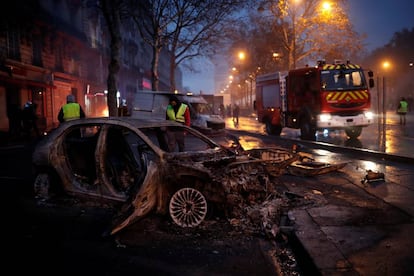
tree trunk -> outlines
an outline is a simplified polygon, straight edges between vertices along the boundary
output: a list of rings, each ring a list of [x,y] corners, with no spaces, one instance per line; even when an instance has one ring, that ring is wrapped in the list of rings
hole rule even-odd
[[[151,70],[152,70],[151,74],[152,88],[153,91],[157,91],[159,88],[159,84],[158,67],[159,57],[160,51],[156,44],[154,47],[153,45],[153,54]]]
[[[119,59],[121,43],[120,26],[120,8],[117,1],[109,0],[101,0],[102,8],[104,16],[105,17],[110,35],[110,61],[108,65],[107,90],[108,88],[107,101],[109,116],[118,116],[117,98],[117,90],[116,76],[120,69],[120,63]]]
[[[171,92],[175,92],[176,88],[176,86],[175,71],[177,66],[174,57],[171,57],[170,60],[170,90]]]

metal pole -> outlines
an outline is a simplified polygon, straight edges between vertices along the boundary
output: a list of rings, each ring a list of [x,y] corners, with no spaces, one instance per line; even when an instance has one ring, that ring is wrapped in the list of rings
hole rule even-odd
[[[250,99],[249,108],[252,109],[253,103],[253,80],[250,76],[249,80],[250,78]]]
[[[381,145],[380,141],[381,133],[382,118],[382,114],[380,115],[381,106],[380,83],[380,79],[381,78],[377,77],[377,81],[376,83],[378,84],[377,91],[377,118],[378,136],[378,145]]]
[[[386,152],[386,78],[384,75],[383,80],[383,100],[382,98],[383,102],[383,127],[382,131],[383,139],[383,152]]]

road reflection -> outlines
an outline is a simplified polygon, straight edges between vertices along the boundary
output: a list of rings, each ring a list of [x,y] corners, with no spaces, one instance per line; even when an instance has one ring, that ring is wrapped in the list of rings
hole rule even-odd
[[[386,162],[375,162],[356,159],[348,160],[343,155],[332,150],[326,150],[321,147],[315,146],[310,152],[312,158],[319,162],[333,164],[345,162],[350,162],[344,169],[352,171],[352,175],[361,181],[361,184],[371,189],[382,190],[377,192],[385,196],[388,192],[386,188],[382,187],[383,181],[362,183],[362,181],[366,176],[368,171],[379,172],[384,173],[387,179],[393,180],[397,183],[401,183],[401,173],[397,171],[393,171],[391,167],[386,165]],[[381,132],[378,132],[378,126],[374,124],[364,129],[359,139],[349,139],[346,135],[344,131],[318,132],[316,139],[318,143],[334,144],[339,146],[366,149],[376,151],[380,150],[383,137]],[[272,145],[274,140],[274,145],[279,146],[278,142],[270,136],[266,134],[264,125],[256,121],[254,117],[241,117],[239,120],[239,125],[235,126],[230,117],[226,121],[226,127],[229,129],[241,130],[243,131],[238,137],[240,145],[246,150],[254,148]],[[398,125],[392,124],[388,124],[386,130],[386,149],[388,153],[395,154],[401,156],[414,157],[414,153],[411,152],[411,144],[413,140],[411,131]],[[284,128],[280,137],[298,141],[297,145],[300,145],[300,131],[295,129]],[[257,138],[253,135],[243,133],[244,131],[261,134],[267,136],[267,138]]]
[[[342,130],[329,131],[325,130],[327,131],[319,132],[317,134],[316,141],[320,142],[324,142],[336,145],[350,147],[359,148],[363,148],[363,145],[360,139],[356,138],[348,138],[344,131]]]
[[[414,114],[407,115],[407,125],[403,126],[399,124],[398,115],[388,112],[385,126],[380,124],[377,117],[374,123],[364,128],[360,136],[355,139],[349,139],[343,130],[327,131],[317,131],[316,142],[322,142],[340,146],[365,149],[375,151],[401,156],[410,157],[414,157],[414,151],[411,149],[414,142]],[[230,129],[236,129],[266,135],[265,126],[257,121],[253,113],[252,115],[240,117],[238,125],[234,124],[232,118],[226,118],[226,127]],[[284,138],[300,140],[300,130],[296,129],[284,128],[280,136]],[[251,140],[250,145],[254,144]]]

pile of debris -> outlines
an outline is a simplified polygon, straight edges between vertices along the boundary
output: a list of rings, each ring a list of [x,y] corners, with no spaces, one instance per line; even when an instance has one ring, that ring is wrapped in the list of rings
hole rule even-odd
[[[273,239],[276,237],[281,229],[286,226],[287,222],[281,223],[282,218],[287,216],[288,210],[294,207],[319,204],[323,201],[317,199],[312,195],[297,195],[287,191],[280,179],[281,174],[289,174],[299,176],[311,176],[328,173],[343,168],[348,162],[338,164],[320,163],[311,158],[308,154],[296,153],[280,148],[261,148],[244,151],[245,161],[242,160],[221,168],[217,168],[216,173],[217,180],[220,180],[225,188],[226,198],[226,217],[233,226],[238,228],[241,227],[245,233],[259,233]]]
[[[299,157],[284,149],[272,148],[258,149],[244,152],[246,158],[217,169],[215,173],[217,180],[220,180],[224,187],[226,196],[226,208],[225,213],[226,217],[232,226],[238,228],[243,228],[243,232],[248,233],[260,233],[272,238],[275,238],[278,233],[280,219],[289,207],[289,198],[284,195],[281,184],[278,180],[278,176],[284,173],[287,166]]]

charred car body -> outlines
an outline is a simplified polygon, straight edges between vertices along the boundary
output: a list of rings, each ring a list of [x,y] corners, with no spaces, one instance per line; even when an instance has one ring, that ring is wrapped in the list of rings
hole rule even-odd
[[[252,170],[261,175],[275,174],[292,162],[297,160],[297,156],[285,150],[267,149],[256,149],[240,154],[221,145],[194,129],[165,120],[146,120],[124,117],[89,118],[71,121],[62,124],[38,143],[32,157],[35,175],[34,192],[39,203],[52,204],[59,202],[61,198],[76,199],[76,204],[94,205],[112,208],[115,212],[110,232],[113,234],[152,212],[163,214],[169,214],[175,223],[183,227],[194,227],[200,224],[211,209],[228,212],[227,205],[232,194],[240,193],[244,185],[238,185],[233,181],[244,174],[251,175]],[[184,130],[186,134],[186,152],[167,152],[165,130]],[[223,179],[230,174],[233,180],[230,182]],[[258,185],[268,185],[262,179]],[[263,198],[269,195],[262,194]]]

